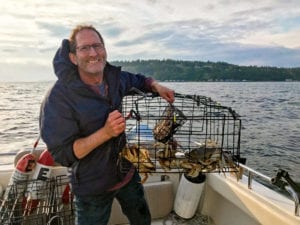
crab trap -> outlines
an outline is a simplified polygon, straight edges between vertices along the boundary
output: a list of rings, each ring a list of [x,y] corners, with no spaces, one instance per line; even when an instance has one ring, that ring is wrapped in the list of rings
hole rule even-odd
[[[0,225],[39,225],[43,224],[48,225],[74,225],[74,219],[73,196],[70,190],[69,179],[65,174],[44,180],[34,180],[30,179],[25,181],[14,181],[12,184],[8,185],[4,196],[0,200]]]
[[[135,91],[139,94],[130,95],[123,99],[123,114],[127,118],[126,125],[126,131],[127,143],[121,154],[125,158],[130,161],[136,166],[140,173],[150,173],[157,172],[184,173],[191,177],[197,177],[200,173],[215,172],[234,172],[238,170],[238,163],[240,156],[240,148],[241,120],[239,115],[229,107],[223,106],[209,98],[204,96],[175,94],[175,102],[170,104],[160,97],[154,94],[143,93],[137,90]]]

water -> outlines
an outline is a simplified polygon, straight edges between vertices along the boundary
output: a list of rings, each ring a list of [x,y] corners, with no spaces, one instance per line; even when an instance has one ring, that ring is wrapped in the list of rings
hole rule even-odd
[[[223,105],[231,107],[242,116],[242,131],[241,156],[247,158],[247,165],[269,176],[273,176],[278,168],[286,169],[295,180],[300,181],[300,97],[300,82],[233,82],[231,83],[219,82],[193,83],[165,83],[165,85],[171,87],[180,93],[204,95],[210,97]],[[39,131],[38,120],[40,103],[53,82],[34,82],[32,83],[0,83],[0,164],[9,164],[13,162],[13,155],[21,149],[28,148],[32,148],[34,143],[38,136]]]
[[[208,96],[224,105],[231,107],[242,116],[241,156],[247,158],[247,165],[269,176],[273,176],[278,168],[286,169],[295,180],[300,181],[300,82],[242,82],[226,83],[216,82],[214,83],[191,83],[178,86],[178,91],[190,93],[195,93]]]
[[[0,159],[0,164],[8,164],[12,163],[14,157],[14,153],[26,148],[32,148],[34,143],[39,135],[39,111],[40,105],[46,92],[53,83],[54,82],[37,82],[29,83],[0,83]],[[44,145],[41,141],[42,147]]]

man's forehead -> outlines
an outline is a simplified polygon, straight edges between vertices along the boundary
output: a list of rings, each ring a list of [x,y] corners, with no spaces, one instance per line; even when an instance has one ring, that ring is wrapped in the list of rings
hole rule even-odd
[[[94,41],[102,43],[100,38],[96,32],[90,29],[85,29],[80,31],[79,31],[76,36],[76,40],[77,44],[82,43],[91,43],[89,42]]]

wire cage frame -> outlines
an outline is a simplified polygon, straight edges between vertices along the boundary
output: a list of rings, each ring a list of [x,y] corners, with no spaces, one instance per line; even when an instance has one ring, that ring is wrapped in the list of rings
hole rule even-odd
[[[69,178],[65,175],[60,175],[44,180],[29,179],[24,181],[15,181],[7,186],[7,190],[2,198],[0,198],[0,225],[39,225],[43,224],[48,225],[74,225],[74,216],[73,195],[70,189],[69,182]]]
[[[237,172],[240,155],[241,119],[239,115],[230,107],[223,106],[210,98],[205,96],[195,95],[186,95],[175,93],[175,102],[170,104],[156,94],[139,92],[139,90],[134,90],[136,94],[131,95],[124,98],[122,111],[126,119],[126,130],[127,144],[121,154],[135,165],[141,173],[153,172],[180,173],[185,173],[192,177],[197,177],[200,173],[215,172]]]

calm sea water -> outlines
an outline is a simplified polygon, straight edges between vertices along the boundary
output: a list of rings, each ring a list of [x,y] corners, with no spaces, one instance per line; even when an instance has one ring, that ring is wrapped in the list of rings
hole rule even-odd
[[[242,116],[242,129],[241,156],[247,158],[247,165],[269,176],[273,176],[278,168],[286,169],[296,181],[300,182],[300,82],[234,82],[230,83],[226,82],[195,82],[191,83],[163,83],[167,86],[171,87],[180,93],[204,95],[210,97],[223,105],[231,107]],[[32,83],[0,83],[0,164],[9,164],[13,162],[13,154],[24,148],[32,148],[34,143],[38,136],[39,131],[38,120],[40,104],[46,92],[54,82],[34,82]]]

